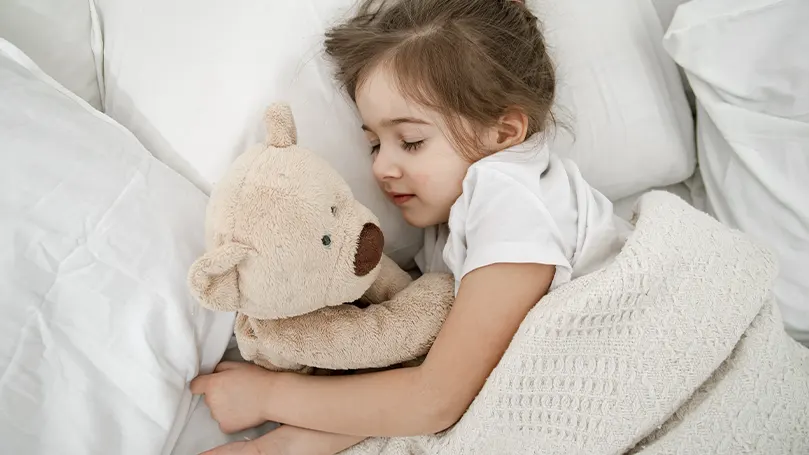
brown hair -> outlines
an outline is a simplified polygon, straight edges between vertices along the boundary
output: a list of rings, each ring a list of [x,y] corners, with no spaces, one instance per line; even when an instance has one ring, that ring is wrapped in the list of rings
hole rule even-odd
[[[327,55],[337,64],[336,77],[354,101],[358,88],[371,70],[383,64],[388,66],[404,96],[441,114],[446,120],[450,138],[465,157],[473,161],[481,158],[476,137],[470,138],[465,125],[490,126],[511,109],[518,109],[528,117],[528,135],[545,131],[553,122],[552,108],[556,86],[554,68],[546,49],[537,19],[522,2],[511,0],[363,0],[355,16],[326,32],[325,47]]]

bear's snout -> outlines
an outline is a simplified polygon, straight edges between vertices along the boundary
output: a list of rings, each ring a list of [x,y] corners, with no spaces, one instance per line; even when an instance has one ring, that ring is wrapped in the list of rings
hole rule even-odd
[[[355,271],[355,275],[361,277],[366,275],[372,271],[380,262],[382,255],[384,243],[384,237],[380,228],[374,224],[370,223],[366,223],[363,227],[358,240],[358,246],[354,261]]]

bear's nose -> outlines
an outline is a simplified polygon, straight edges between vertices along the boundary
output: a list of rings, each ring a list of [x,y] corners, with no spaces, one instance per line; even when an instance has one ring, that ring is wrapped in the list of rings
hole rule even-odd
[[[358,240],[358,246],[354,261],[355,269],[355,275],[361,277],[366,275],[372,271],[379,263],[381,259],[384,243],[384,237],[380,228],[371,223],[366,223],[363,227]]]

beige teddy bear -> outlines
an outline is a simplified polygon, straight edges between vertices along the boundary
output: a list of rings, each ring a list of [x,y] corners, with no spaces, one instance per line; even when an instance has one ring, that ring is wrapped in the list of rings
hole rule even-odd
[[[348,185],[323,158],[297,145],[296,130],[290,107],[278,103],[267,110],[267,143],[253,147],[237,158],[210,196],[206,220],[207,252],[194,263],[189,272],[189,287],[202,306],[213,310],[238,312],[234,330],[242,357],[268,369],[309,372],[313,369],[344,370],[388,367],[415,359],[427,353],[453,302],[453,279],[448,274],[426,274],[414,280],[383,253],[383,235],[376,217],[354,198]]]

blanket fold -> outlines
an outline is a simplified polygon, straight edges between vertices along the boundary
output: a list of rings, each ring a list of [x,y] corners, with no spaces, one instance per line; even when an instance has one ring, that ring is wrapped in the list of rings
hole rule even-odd
[[[724,226],[667,192],[651,192],[643,196],[636,205],[635,230],[614,262],[601,271],[579,278],[547,295],[526,317],[507,351],[462,419],[450,429],[438,435],[406,438],[373,438],[342,453],[347,455],[462,454],[742,454],[809,454],[809,351],[787,336],[770,292],[777,270],[771,253],[747,237]]]

